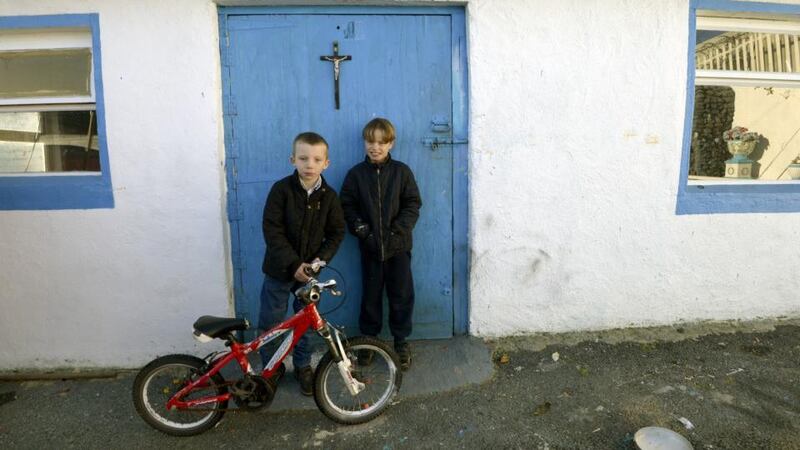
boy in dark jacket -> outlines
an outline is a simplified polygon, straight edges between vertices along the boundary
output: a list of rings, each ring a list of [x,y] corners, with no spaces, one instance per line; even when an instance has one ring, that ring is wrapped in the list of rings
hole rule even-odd
[[[296,169],[294,173],[276,182],[272,187],[267,197],[263,213],[263,232],[266,245],[266,251],[262,268],[265,275],[261,293],[261,309],[259,319],[259,329],[266,330],[281,322],[286,314],[288,300],[295,284],[309,281],[308,271],[312,262],[323,261],[327,262],[332,259],[344,237],[345,225],[341,205],[335,191],[327,184],[321,174],[329,165],[327,142],[319,134],[305,131],[295,138],[290,160]],[[310,353],[307,336],[303,336],[296,345],[293,355],[296,376],[300,382],[301,392],[305,395],[313,395],[313,372],[310,366]],[[264,346],[261,350],[262,362],[267,366],[271,352]],[[301,310],[304,305],[295,297],[293,304],[294,312]]]
[[[421,205],[420,194],[411,169],[403,163],[392,159],[389,153],[395,142],[395,130],[391,122],[382,118],[375,118],[366,125],[362,133],[365,144],[366,160],[351,168],[344,181],[341,191],[341,200],[349,230],[358,238],[361,255],[363,282],[363,292],[359,322],[360,330],[364,335],[376,336],[382,328],[382,298],[385,285],[389,306],[389,325],[403,370],[409,369],[411,361],[411,351],[406,339],[411,333],[414,298],[414,289],[411,268],[412,231],[418,218]]]

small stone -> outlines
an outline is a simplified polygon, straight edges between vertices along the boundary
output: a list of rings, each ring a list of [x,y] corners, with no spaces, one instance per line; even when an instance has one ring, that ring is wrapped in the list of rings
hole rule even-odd
[[[551,403],[550,402],[546,402],[541,404],[536,407],[533,413],[534,416],[540,416],[545,414],[549,411],[551,407]]]
[[[675,390],[675,388],[669,385],[664,386],[654,391],[655,394],[665,394]]]

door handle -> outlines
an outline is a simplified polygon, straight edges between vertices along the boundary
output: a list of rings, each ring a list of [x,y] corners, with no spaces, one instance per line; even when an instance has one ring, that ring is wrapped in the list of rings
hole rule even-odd
[[[434,115],[431,119],[431,131],[435,133],[445,133],[450,132],[452,128],[451,123],[450,117],[447,115]]]
[[[434,121],[431,121],[431,130],[434,132],[441,133],[448,132],[451,130],[451,126],[449,122],[447,121],[442,121],[444,122],[432,120]]]

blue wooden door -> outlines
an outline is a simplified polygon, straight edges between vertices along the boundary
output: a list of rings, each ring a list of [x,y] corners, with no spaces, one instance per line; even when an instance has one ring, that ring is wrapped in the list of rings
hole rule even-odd
[[[227,169],[237,315],[257,320],[262,279],[261,264],[265,248],[261,227],[264,199],[272,184],[292,171],[289,159],[293,137],[301,131],[317,131],[329,141],[331,165],[323,175],[338,193],[347,170],[365,158],[361,130],[372,117],[388,117],[398,129],[392,157],[408,164],[414,172],[424,201],[420,219],[415,229],[412,262],[416,292],[413,338],[439,338],[453,335],[453,146],[432,144],[452,138],[452,71],[451,20],[447,15],[244,14],[227,16],[222,47],[225,97]],[[346,278],[347,298],[345,305],[326,317],[356,333],[361,291],[360,262],[356,239],[349,235],[331,263]],[[333,63],[320,60],[320,56],[332,54],[334,42],[338,42],[339,53],[353,58],[340,64],[340,109],[335,109]],[[324,312],[336,305],[339,299],[327,298],[320,308]],[[334,276],[330,271],[321,277]]]

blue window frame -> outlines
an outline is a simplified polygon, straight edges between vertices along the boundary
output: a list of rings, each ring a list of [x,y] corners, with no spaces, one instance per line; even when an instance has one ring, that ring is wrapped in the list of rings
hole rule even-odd
[[[91,33],[93,79],[100,172],[91,174],[50,174],[0,175],[0,210],[40,210],[114,208],[114,203],[106,140],[103,88],[101,70],[101,61],[99,23],[98,14],[71,14],[63,15],[0,17],[0,30],[71,28],[89,29]]]
[[[794,5],[747,2],[727,0],[691,0],[689,17],[688,74],[685,121],[676,213],[681,214],[750,213],[775,213],[800,212],[800,181],[784,181],[766,184],[743,183],[705,184],[698,182],[689,183],[689,173],[690,153],[695,102],[695,53],[698,10],[728,13],[733,17],[748,13],[756,15],[773,14],[785,15],[793,20],[800,16],[800,6]]]

